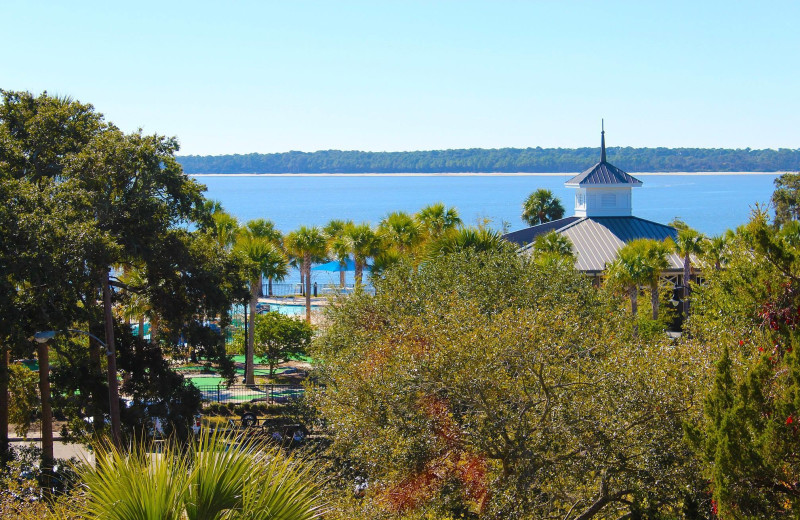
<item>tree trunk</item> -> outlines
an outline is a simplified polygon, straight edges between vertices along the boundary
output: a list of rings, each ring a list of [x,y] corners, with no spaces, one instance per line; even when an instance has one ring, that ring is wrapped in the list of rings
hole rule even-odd
[[[100,382],[103,376],[102,356],[106,349],[97,341],[90,337],[89,342],[89,349],[90,369],[94,378],[93,390],[92,391],[93,423],[94,428],[99,430],[104,425],[104,405],[107,401],[108,392]],[[96,297],[90,300],[91,309],[90,310],[92,318],[89,324],[89,332],[100,338],[104,333],[104,329],[101,323],[97,320],[99,311],[95,305]]]
[[[345,270],[341,270],[339,274],[340,274],[340,287],[343,288],[345,287],[346,283],[346,274]]]
[[[273,288],[272,284],[273,282],[272,277],[269,277],[268,280],[268,296],[271,297],[273,296]]]
[[[689,298],[690,300],[690,290],[689,281],[690,283],[691,270],[690,255],[686,254],[684,258],[684,278],[683,283],[684,287],[683,291],[684,301],[684,315],[687,319],[689,315],[690,305]]]
[[[109,284],[109,272],[107,269],[102,275],[101,279],[103,295],[105,330],[105,334],[107,354],[107,376],[109,391],[109,412],[111,424],[111,431],[112,441],[116,447],[122,448],[121,429],[118,383],[117,376],[116,358],[111,299],[111,292]]]
[[[629,295],[631,303],[631,308],[633,323],[633,330],[634,336],[638,335],[638,325],[637,321],[638,315],[638,286],[633,285],[629,289]]]
[[[144,314],[139,316],[138,325],[138,331],[139,338],[140,340],[144,340],[145,330],[145,318]]]
[[[4,345],[0,345],[0,468],[4,467],[9,455],[9,447],[8,424],[9,418],[8,414],[9,402],[9,395],[8,391],[10,375],[9,370],[9,358],[10,350]]]
[[[52,415],[50,398],[49,367],[49,348],[46,342],[38,344],[39,378],[39,385],[41,404],[41,446],[42,450],[41,469],[43,480],[44,489],[46,494],[51,486],[51,481],[54,455]]]
[[[303,265],[305,272],[305,296],[306,314],[306,318],[307,322],[311,323],[311,287],[310,272],[311,260],[310,255],[305,255]]]
[[[356,259],[355,264],[355,270],[354,275],[356,288],[362,285],[363,273],[363,263]]]
[[[656,281],[652,282],[650,287],[651,293],[652,317],[653,320],[657,320],[659,313],[659,287],[657,279]]]
[[[254,385],[254,325],[259,289],[259,285],[254,283],[252,284],[251,291],[251,296],[249,304],[249,310],[250,314],[248,318],[249,326],[247,333],[246,360],[245,383],[247,385]]]

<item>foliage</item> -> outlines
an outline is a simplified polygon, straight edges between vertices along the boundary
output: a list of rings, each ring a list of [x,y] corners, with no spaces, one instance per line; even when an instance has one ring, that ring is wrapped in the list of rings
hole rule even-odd
[[[597,161],[600,154],[599,148],[588,147],[572,149],[537,148],[465,149],[401,152],[372,152],[329,150],[309,153],[294,151],[284,153],[205,156],[184,156],[179,158],[186,171],[191,174],[206,173],[416,173],[463,172],[579,172]],[[606,152],[610,162],[624,166],[625,170],[642,172],[761,171],[796,171],[800,162],[800,149],[748,149],[654,148],[608,147]]]
[[[334,440],[329,455],[351,470],[338,484],[346,496],[359,475],[368,482],[365,499],[356,503],[343,499],[337,505],[340,517],[409,518],[483,517],[488,518],[582,518],[678,512],[687,489],[694,489],[690,459],[682,443],[681,416],[693,397],[691,346],[637,345],[619,324],[624,320],[590,283],[569,267],[539,265],[509,250],[478,253],[469,251],[433,258],[414,268],[401,262],[376,284],[376,295],[354,294],[329,311],[329,326],[314,344],[312,356],[320,360],[320,377],[328,389],[313,395]]]
[[[791,221],[796,221],[800,220],[800,174],[794,173],[786,173],[775,179],[774,183],[776,188],[772,196],[772,203],[775,213],[775,225],[780,226]]]
[[[529,195],[523,203],[522,220],[532,226],[560,219],[563,217],[565,211],[560,199],[554,196],[550,190],[540,188]]]
[[[480,252],[484,252],[513,249],[513,245],[505,240],[499,232],[485,228],[479,228],[465,227],[454,231],[430,243],[428,250],[428,256],[438,256],[467,251]]]
[[[313,333],[313,327],[308,323],[277,312],[267,312],[256,317],[255,324],[255,352],[262,360],[266,360],[270,368],[270,377],[274,376],[274,370],[277,365],[298,355],[305,355],[307,347],[311,340]]]
[[[186,450],[171,442],[166,443],[158,457],[151,456],[149,445],[135,444],[128,454],[110,445],[98,450],[96,466],[85,465],[78,469],[88,495],[84,510],[90,518],[117,519],[144,518],[197,520],[219,518],[242,519],[311,519],[320,517],[326,509],[321,501],[313,472],[303,461],[282,455],[278,448],[263,446],[252,440],[239,439],[206,432]]]
[[[725,270],[709,272],[705,286],[698,287],[694,313],[689,322],[690,329],[700,342],[720,346],[720,356],[713,385],[705,399],[703,417],[687,426],[687,436],[705,466],[720,516],[727,518],[795,518],[800,508],[800,469],[797,422],[800,411],[800,364],[797,353],[800,337],[797,329],[800,304],[800,256],[793,222],[772,227],[766,213],[757,208],[750,222],[730,237],[731,256]]]
[[[27,436],[29,430],[35,414],[40,404],[38,394],[38,377],[37,373],[20,364],[13,364],[8,367],[10,372],[9,393],[9,422],[15,425],[17,435]]]

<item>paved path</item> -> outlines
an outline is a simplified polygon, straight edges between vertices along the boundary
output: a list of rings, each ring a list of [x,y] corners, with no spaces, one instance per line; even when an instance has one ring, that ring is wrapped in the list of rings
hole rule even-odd
[[[54,432],[54,457],[57,459],[68,459],[74,457],[80,460],[86,460],[93,462],[94,458],[93,453],[86,449],[84,445],[77,443],[66,443],[60,441],[58,433]],[[17,437],[10,437],[10,444],[12,447],[19,446],[30,446],[41,447],[41,437],[29,437],[25,439]]]

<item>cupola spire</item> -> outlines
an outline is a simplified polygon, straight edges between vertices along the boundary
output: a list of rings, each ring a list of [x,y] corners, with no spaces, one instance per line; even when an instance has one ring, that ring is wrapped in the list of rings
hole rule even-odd
[[[604,130],[604,123],[602,118],[601,121],[601,157],[600,162],[605,164],[606,160],[606,151],[605,147]]]

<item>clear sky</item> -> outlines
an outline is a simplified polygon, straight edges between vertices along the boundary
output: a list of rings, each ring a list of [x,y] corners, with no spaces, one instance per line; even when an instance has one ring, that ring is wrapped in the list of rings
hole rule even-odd
[[[183,155],[339,149],[376,151],[457,148],[597,146],[600,119],[605,117],[608,146],[799,148],[800,140],[800,2],[794,1],[464,1],[265,1],[119,2],[1,0],[3,50],[0,56],[0,88],[65,95],[92,104],[121,128],[179,136]]]

